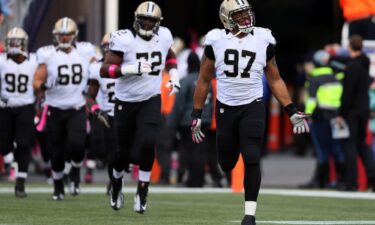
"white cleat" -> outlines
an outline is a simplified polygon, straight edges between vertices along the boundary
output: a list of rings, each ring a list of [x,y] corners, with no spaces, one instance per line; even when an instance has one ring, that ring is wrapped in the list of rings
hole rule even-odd
[[[133,208],[135,212],[142,214],[146,211],[147,205],[146,199],[144,197],[142,200],[139,194],[136,194],[134,198],[134,206]]]

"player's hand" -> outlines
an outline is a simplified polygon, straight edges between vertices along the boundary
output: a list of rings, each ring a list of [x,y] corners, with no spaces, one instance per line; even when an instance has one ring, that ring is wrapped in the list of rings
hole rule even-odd
[[[50,79],[46,78],[48,79],[43,83],[41,85],[41,89],[44,91],[52,88],[57,86],[58,84],[58,79]]]
[[[297,112],[293,114],[290,118],[290,120],[293,125],[293,133],[296,134],[309,133],[309,127],[307,122],[307,118],[311,115],[297,111]]]
[[[169,70],[170,79],[166,85],[167,86],[165,87],[170,89],[169,96],[170,96],[179,92],[180,88],[181,88],[179,80],[179,76],[177,70],[178,69],[173,68]]]
[[[200,109],[193,109],[191,116],[192,120],[191,121],[191,126],[192,138],[193,142],[198,144],[203,142],[203,140],[205,137],[204,133],[201,130],[201,118],[202,110]]]
[[[102,110],[98,108],[99,109],[96,109],[93,113],[97,118],[106,128],[110,128],[109,122],[107,121],[109,121],[108,117],[107,112],[103,111]]]
[[[137,74],[140,75],[144,73],[148,73],[152,72],[151,65],[149,62],[142,61],[138,61],[140,62],[130,65],[125,65],[121,67],[121,73],[124,75],[128,75],[133,74],[133,75]]]
[[[181,88],[178,80],[176,81],[169,80],[167,84],[166,85],[167,88],[170,88],[170,91],[168,95],[170,96],[179,92],[180,88]]]

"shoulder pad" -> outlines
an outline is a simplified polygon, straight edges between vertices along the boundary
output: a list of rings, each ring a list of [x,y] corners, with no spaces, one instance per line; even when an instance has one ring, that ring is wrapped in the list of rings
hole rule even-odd
[[[171,46],[173,43],[173,37],[171,32],[168,28],[161,26],[160,25],[158,33],[159,37],[160,38],[167,41],[168,45],[170,44]]]
[[[135,39],[135,37],[131,31],[127,29],[124,29],[122,30],[115,31],[111,33],[111,37],[109,45],[109,49],[115,51],[119,51],[123,52],[127,47],[128,43]]]
[[[49,46],[45,46],[38,49],[36,53],[37,60],[39,64],[47,63],[46,62],[56,50],[55,46],[53,45],[47,45]]]
[[[204,45],[213,45],[211,44],[218,40],[221,39],[223,34],[225,34],[225,30],[223,29],[219,29],[215,28],[208,32],[206,36],[205,35]]]
[[[271,30],[267,28],[259,27],[254,27],[254,35],[259,36],[263,39],[270,44],[275,45],[276,45],[276,41],[272,34]]]
[[[96,55],[96,53],[94,45],[89,42],[77,42],[76,45],[77,49],[80,53],[90,57],[95,57]]]

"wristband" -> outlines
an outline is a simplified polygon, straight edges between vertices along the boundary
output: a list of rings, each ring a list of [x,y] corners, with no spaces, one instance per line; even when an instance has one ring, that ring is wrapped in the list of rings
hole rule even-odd
[[[284,107],[285,112],[287,113],[290,118],[293,114],[294,114],[298,112],[298,111],[294,104],[292,103],[290,103],[290,104]]]
[[[166,62],[165,64],[168,65],[168,64],[177,65],[177,59],[175,58],[169,58]]]
[[[191,114],[191,118],[201,118],[202,113],[202,109],[193,109],[193,110]]]
[[[115,64],[111,64],[108,69],[108,74],[110,78],[116,78],[115,71],[115,69],[119,66]]]
[[[98,104],[95,104],[91,106],[91,112],[94,112],[99,109],[99,108]]]

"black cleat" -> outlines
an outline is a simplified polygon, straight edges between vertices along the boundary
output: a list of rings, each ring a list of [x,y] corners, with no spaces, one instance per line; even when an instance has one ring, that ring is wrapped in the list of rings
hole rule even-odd
[[[245,215],[241,223],[241,225],[256,225],[255,218],[255,216],[247,215]]]
[[[70,184],[69,185],[69,190],[71,194],[71,195],[75,196],[79,195],[81,190],[80,185],[80,168],[72,167],[70,172],[69,175]]]
[[[56,201],[60,201],[64,199],[64,194],[65,196],[64,190],[64,186],[63,179],[58,179],[60,180],[54,180],[54,192],[52,198],[52,199]]]
[[[133,208],[135,212],[142,214],[146,211],[147,206],[147,202],[148,186],[149,182],[138,182],[137,192],[134,198],[134,206]]]
[[[23,198],[27,197],[27,195],[25,191],[25,179],[23,178],[18,178],[16,179],[15,192],[15,196],[19,198]]]
[[[114,210],[118,210],[124,206],[124,196],[122,192],[122,178],[117,179],[113,178],[111,182],[111,186],[110,201],[111,206]]]

